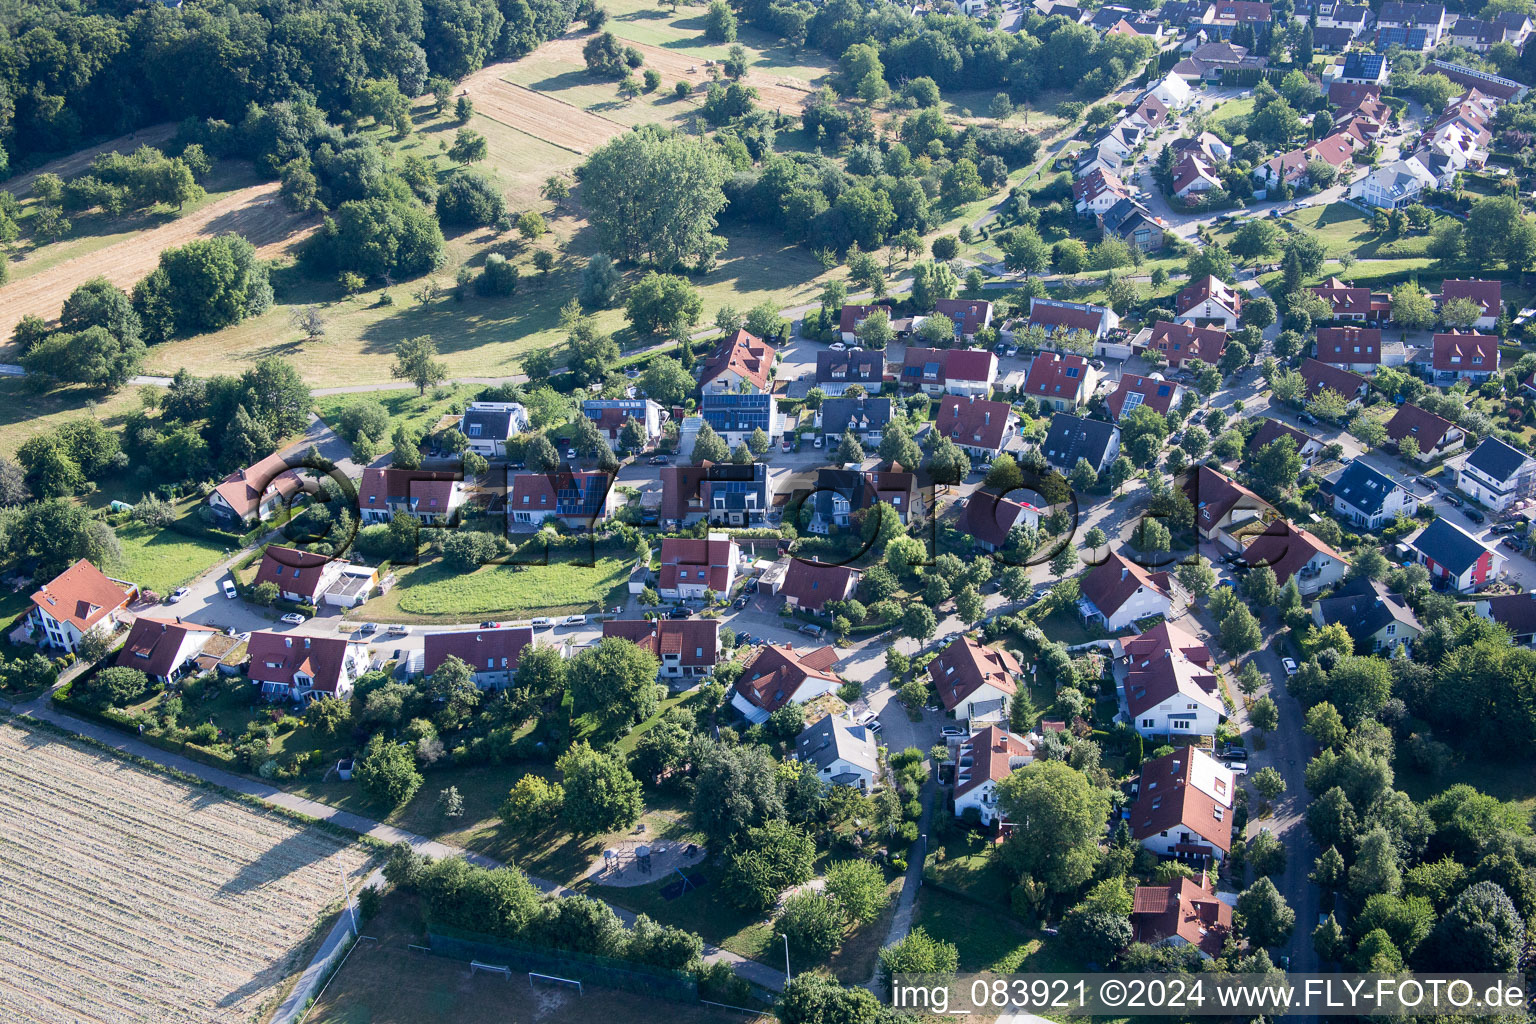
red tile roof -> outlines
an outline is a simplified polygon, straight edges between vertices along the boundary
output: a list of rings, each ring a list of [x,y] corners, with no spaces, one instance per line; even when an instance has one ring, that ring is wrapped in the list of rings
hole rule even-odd
[[[737,559],[737,546],[732,539],[719,540],[699,538],[663,538],[660,555],[659,589],[672,590],[679,586],[681,572],[687,571],[694,582],[699,582],[697,574],[707,572],[707,587],[723,595],[729,590],[734,564]]]
[[[1336,277],[1331,277],[1320,286],[1310,289],[1329,303],[1334,317],[1355,316],[1379,317],[1389,313],[1391,304],[1390,296],[1383,293],[1372,293],[1369,288],[1350,287]]]
[[[1006,542],[1008,533],[1022,518],[1026,511],[1033,510],[1033,506],[1000,497],[978,489],[965,502],[964,530],[977,540],[990,544],[994,547],[1002,547]]]
[[[1381,86],[1374,85],[1340,82],[1336,81],[1330,85],[1328,92],[1328,100],[1345,112],[1355,109],[1363,102],[1373,99],[1379,100],[1381,93]]]
[[[603,625],[604,638],[615,636],[628,639],[655,655],[659,660],[670,654],[676,654],[682,667],[709,667],[715,665],[718,658],[718,639],[720,623],[719,619],[690,619],[682,620],[658,619],[653,621],[639,620],[606,620]]]
[[[1081,594],[1108,618],[1113,616],[1138,590],[1144,588],[1171,599],[1171,581],[1168,572],[1150,573],[1143,567],[1116,553],[1111,553],[1103,563],[1093,568],[1081,581]]]
[[[1437,371],[1472,372],[1491,373],[1497,371],[1499,363],[1499,339],[1495,336],[1454,332],[1434,335],[1432,341],[1433,347],[1432,366]]]
[[[1133,933],[1135,941],[1153,945],[1177,937],[1213,958],[1221,954],[1233,927],[1233,909],[1194,879],[1177,878],[1167,886],[1138,886],[1134,891],[1132,915]]]
[[[1235,288],[1231,287],[1211,274],[1197,281],[1193,282],[1180,291],[1175,301],[1175,310],[1180,316],[1192,307],[1210,298],[1234,313],[1240,310],[1242,298]]]
[[[1273,569],[1278,583],[1282,586],[1318,555],[1325,555],[1346,566],[1350,563],[1346,558],[1306,530],[1294,527],[1283,519],[1276,519],[1268,524],[1263,533],[1253,538],[1244,552],[1245,561],[1251,566],[1269,565]]]
[[[662,498],[659,513],[660,520],[682,520],[693,511],[705,512],[700,485],[709,477],[709,471],[714,464],[708,461],[692,466],[669,466],[661,468]]]
[[[957,444],[996,450],[1001,449],[1012,409],[1009,403],[957,396],[946,396],[941,401],[934,428],[939,435],[951,437]]]
[[[985,684],[1011,696],[1016,690],[1016,678],[1022,674],[1022,669],[1016,658],[1006,650],[984,646],[968,635],[956,639],[929,664],[929,674],[946,709],[953,711]]]
[[[387,510],[391,503],[408,502],[416,514],[425,515],[429,514],[446,515],[451,511],[454,483],[462,480],[461,475],[452,472],[371,467],[364,470],[358,493],[358,505],[361,510]]]
[[[1227,339],[1227,333],[1224,329],[1212,327],[1200,328],[1191,325],[1159,321],[1154,325],[1146,347],[1163,353],[1169,365],[1175,367],[1190,359],[1199,359],[1211,365],[1217,364]]]
[[[1073,187],[1074,200],[1078,203],[1089,201],[1107,191],[1121,198],[1128,198],[1131,194],[1120,178],[1113,173],[1102,168],[1095,168],[1090,174],[1074,182]]]
[[[836,650],[830,646],[807,652],[797,652],[791,644],[765,644],[757,649],[747,662],[735,688],[749,702],[770,714],[791,701],[798,690],[808,680],[820,680],[833,686],[840,685],[840,678],[830,669],[836,662]]]
[[[940,299],[935,301],[935,313],[946,317],[952,321],[961,323],[961,336],[969,336],[990,323],[992,311],[992,303],[982,300],[950,299]]]
[[[1410,437],[1418,441],[1420,453],[1426,453],[1438,447],[1444,439],[1446,434],[1454,425],[1449,421],[1411,404],[1404,403],[1387,423],[1386,428],[1389,438],[1396,443]]]
[[[1075,402],[1088,396],[1079,394],[1089,373],[1087,358],[1080,355],[1051,352],[1042,352],[1034,357],[1024,387],[1024,393],[1031,397],[1065,400]]]
[[[803,559],[792,558],[780,589],[781,596],[797,598],[799,606],[809,611],[819,611],[827,600],[845,600],[850,588],[850,581],[856,586],[858,571],[847,566],[807,561]]]
[[[247,468],[231,473],[214,489],[241,519],[255,516],[266,489],[273,487],[286,499],[301,490],[303,485],[297,471],[288,468],[288,463],[281,454],[274,453]]]
[[[1300,371],[1306,383],[1306,394],[1308,398],[1314,397],[1325,387],[1338,392],[1348,400],[1358,396],[1367,383],[1367,378],[1348,370],[1332,366],[1309,357],[1303,360]]]
[[[845,304],[840,310],[840,331],[844,333],[852,333],[856,331],[859,323],[876,310],[881,310],[889,317],[892,311],[889,305],[857,305]]]
[[[1320,140],[1309,147],[1306,152],[1310,158],[1320,159],[1336,168],[1349,164],[1355,151],[1355,140],[1346,134],[1341,133],[1332,135]]]
[[[995,375],[996,357],[991,351],[971,349],[938,349],[918,347],[910,347],[905,350],[903,379],[910,383],[921,383],[923,379],[906,371],[917,370],[919,375],[930,362],[938,365],[937,382],[943,383],[953,381],[988,381]]]
[[[1145,405],[1163,415],[1167,414],[1182,389],[1177,383],[1163,378],[1159,375],[1149,376],[1126,374],[1121,378],[1115,391],[1108,397],[1106,404],[1114,421],[1118,422],[1126,410],[1127,400],[1133,395],[1140,395],[1140,401],[1130,406]]]
[[[186,638],[195,633],[210,636],[220,633],[217,627],[140,616],[136,620],[115,662],[116,666],[135,668],[153,677],[169,677],[178,666],[178,655]]]
[[[1016,761],[1027,763],[1035,758],[1035,744],[1029,736],[1020,736],[992,724],[973,734],[960,744],[955,761],[959,766],[969,759],[970,765],[957,768],[954,796],[958,798],[988,781],[997,782],[1008,776],[1014,770]]]
[[[457,657],[475,672],[502,671],[515,671],[523,648],[533,643],[533,630],[529,627],[509,627],[426,634],[424,641],[424,672],[430,675],[437,670],[449,656]]]
[[[1049,334],[1058,329],[1082,330],[1096,335],[1104,324],[1106,309],[1101,307],[1050,300],[1032,299],[1027,324],[1040,326]]]
[[[1125,684],[1128,708],[1133,719],[1177,695],[1202,703],[1224,714],[1224,706],[1219,696],[1216,677],[1211,669],[1211,656],[1208,649],[1183,630],[1164,622],[1124,644],[1129,663]]]
[[[756,337],[739,328],[734,334],[723,340],[720,347],[705,367],[700,379],[702,385],[706,385],[726,371],[731,371],[750,382],[760,391],[767,391],[769,374],[774,365],[776,350]]]
[[[1142,764],[1138,797],[1130,812],[1133,838],[1141,841],[1165,831],[1188,829],[1224,853],[1230,851],[1232,826],[1232,791],[1234,787],[1231,773],[1196,748],[1186,747]],[[1215,773],[1216,789],[1226,789],[1224,796],[1212,795],[1195,784],[1194,759],[1198,757],[1212,763],[1202,767]]]
[[[296,674],[303,673],[313,680],[312,689],[333,694],[338,693],[350,641],[337,637],[316,637],[255,631],[248,642],[249,662],[247,675],[252,681],[260,683],[271,682],[293,687]]]
[[[32,594],[31,601],[36,607],[61,623],[70,623],[83,634],[98,624],[104,617],[127,604],[137,593],[137,587],[114,582],[87,560],[81,559]]]
[[[1241,503],[1247,508],[1266,509],[1271,506],[1254,492],[1208,466],[1202,464],[1185,481],[1184,492],[1196,509],[1196,524],[1201,530],[1210,531]]]
[[[1318,360],[1332,364],[1379,364],[1381,360],[1381,332],[1379,328],[1339,327],[1322,327],[1317,330],[1316,350]]]
[[[298,593],[313,602],[319,596],[317,592],[327,567],[333,560],[331,556],[302,551],[294,548],[274,544],[269,546],[264,553],[259,570],[254,580],[256,584],[271,582],[282,592]]]

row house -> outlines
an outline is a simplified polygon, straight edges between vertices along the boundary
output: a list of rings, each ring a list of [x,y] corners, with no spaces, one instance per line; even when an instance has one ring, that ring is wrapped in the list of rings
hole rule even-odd
[[[934,397],[943,394],[988,398],[996,380],[998,366],[996,354],[988,351],[971,349],[938,349],[909,346],[905,351],[900,380],[903,385],[918,388]]]
[[[1529,87],[1513,80],[1488,72],[1440,59],[1433,59],[1428,62],[1423,73],[1428,74],[1442,74],[1454,83],[1479,92],[1501,103],[1523,101],[1529,91]]]
[[[861,386],[867,394],[877,394],[882,390],[885,367],[884,353],[880,351],[851,350],[839,351],[822,350],[817,353],[817,366],[815,374],[815,386],[829,397],[840,397],[853,385]]]

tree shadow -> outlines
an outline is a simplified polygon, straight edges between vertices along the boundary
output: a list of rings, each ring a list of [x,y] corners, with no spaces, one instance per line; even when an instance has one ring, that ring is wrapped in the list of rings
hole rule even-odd
[[[564,91],[586,85],[606,83],[613,84],[612,80],[591,75],[584,69],[574,69],[549,76],[527,86],[530,90],[548,93]]]

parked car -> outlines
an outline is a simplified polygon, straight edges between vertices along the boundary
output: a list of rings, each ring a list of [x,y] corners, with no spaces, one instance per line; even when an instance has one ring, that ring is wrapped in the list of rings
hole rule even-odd
[[[367,635],[376,632],[378,628],[377,624],[370,622],[365,622],[360,625],[358,632],[363,635]]]
[[[759,588],[759,580],[755,577],[746,582],[743,588],[743,594],[755,594]]]
[[[668,465],[670,461],[668,457],[663,455],[652,456],[648,461],[648,464],[652,465],[661,466]]]
[[[749,598],[744,595],[737,598],[733,603],[732,607],[738,610],[745,608],[749,602]]]
[[[1304,411],[1298,415],[1298,419],[1304,423],[1313,426],[1318,425],[1319,421],[1313,414]]]
[[[1287,677],[1295,676],[1299,670],[1299,666],[1295,659],[1288,657],[1282,659],[1282,667]]]
[[[947,725],[941,728],[941,737],[963,737],[967,735],[965,728],[955,725]]]
[[[829,349],[833,351],[844,351],[847,349],[847,345],[841,341],[835,341],[829,345]]]
[[[562,619],[561,624],[567,626],[585,625],[587,621],[586,615],[582,614],[575,614],[566,616]]]
[[[824,437],[818,434],[814,438],[813,443],[813,447],[819,449],[824,446]]]
[[[171,593],[168,599],[169,603],[175,603],[183,599],[190,592],[188,587],[179,587]]]
[[[531,620],[530,626],[535,629],[551,627],[554,625],[553,619],[548,617],[536,617]]]
[[[281,622],[296,625],[303,624],[306,620],[305,616],[296,612],[284,614],[280,620]]]
[[[226,598],[233,599],[237,597],[237,590],[232,580],[224,580],[222,583],[222,590]]]
[[[1521,551],[1524,546],[1522,542],[1516,538],[1511,536],[1506,536],[1501,540],[1501,545],[1515,551]]]
[[[878,735],[883,730],[883,725],[878,719],[874,719],[866,724],[865,727],[870,733]]]
[[[388,626],[384,635],[389,636],[401,636],[408,635],[410,631],[410,627],[405,625],[396,624]]]
[[[1512,523],[1502,523],[1494,525],[1490,530],[1491,535],[1514,534],[1523,528],[1522,524]]]
[[[792,441],[787,437],[781,441],[781,450],[786,453],[791,452],[793,448]]]
[[[1486,516],[1476,508],[1470,507],[1465,508],[1463,514],[1470,520],[1475,523],[1482,523],[1486,520]]]
[[[812,624],[805,624],[799,627],[798,632],[811,637],[819,639],[824,635],[825,631],[824,627]]]
[[[1464,503],[1461,498],[1454,494],[1447,492],[1443,497],[1447,503],[1455,507],[1461,507]]]
[[[483,621],[480,625],[480,629],[494,629],[499,628],[501,624],[496,621]]]
[[[667,617],[671,619],[685,619],[690,617],[692,613],[690,609],[684,606],[678,606],[671,609],[667,612]]]
[[[736,641],[738,646],[754,646],[758,641],[751,633],[743,633],[737,636]]]
[[[577,451],[573,448],[567,448],[566,455],[567,460],[573,460],[577,458]]]

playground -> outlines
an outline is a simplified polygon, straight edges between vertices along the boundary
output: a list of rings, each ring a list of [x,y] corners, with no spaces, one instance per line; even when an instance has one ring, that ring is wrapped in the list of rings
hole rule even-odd
[[[619,887],[641,886],[668,879],[680,883],[685,890],[691,883],[687,870],[701,864],[707,857],[707,850],[699,844],[661,839],[640,839],[623,840],[604,849],[601,855],[589,867],[583,878],[596,885]]]

